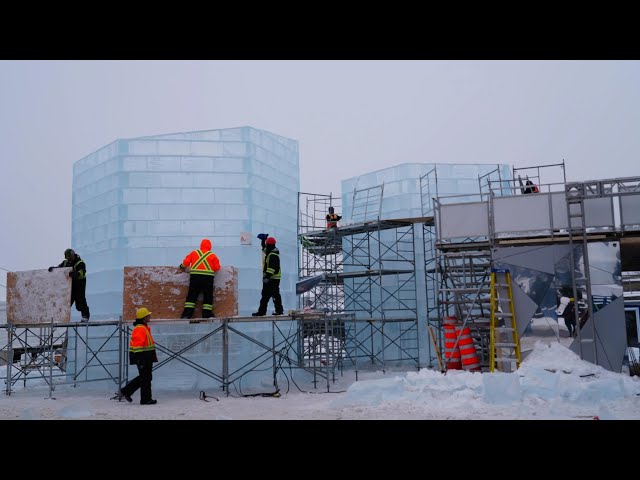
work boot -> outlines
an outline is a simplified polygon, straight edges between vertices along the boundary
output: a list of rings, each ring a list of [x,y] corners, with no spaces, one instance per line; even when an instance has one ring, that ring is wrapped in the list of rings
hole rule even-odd
[[[250,315],[255,316],[263,316],[266,314],[258,312],[255,312]]]
[[[81,323],[87,323],[89,322],[89,318],[85,317],[82,317],[81,319]]]
[[[153,405],[157,404],[157,400],[153,399],[150,400],[145,402],[142,402],[139,404],[144,405]]]
[[[277,316],[285,314],[282,312],[277,312],[276,311],[272,312],[272,315]]]

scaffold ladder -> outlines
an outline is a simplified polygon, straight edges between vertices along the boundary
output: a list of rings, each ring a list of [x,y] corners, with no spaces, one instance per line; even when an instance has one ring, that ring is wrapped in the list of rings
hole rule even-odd
[[[521,360],[521,355],[511,284],[510,270],[506,269],[491,269],[491,307],[490,330],[490,371],[494,372],[495,370],[507,372],[513,371],[519,367]],[[515,363],[515,369],[511,368]]]

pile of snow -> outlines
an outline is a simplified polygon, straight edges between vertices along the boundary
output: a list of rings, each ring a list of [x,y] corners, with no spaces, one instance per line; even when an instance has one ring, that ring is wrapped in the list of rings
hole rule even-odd
[[[513,373],[489,373],[450,371],[445,374],[432,370],[396,374],[379,372],[360,371],[357,383],[353,371],[346,370],[332,382],[328,393],[326,383],[320,381],[316,389],[308,382],[297,379],[297,383],[280,384],[282,397],[240,397],[232,390],[232,397],[211,389],[205,393],[219,397],[219,401],[201,401],[197,390],[169,391],[160,379],[153,378],[153,395],[158,401],[157,405],[141,407],[139,391],[134,394],[132,403],[112,401],[115,385],[96,387],[96,391],[80,390],[70,385],[57,385],[50,400],[48,386],[27,382],[27,388],[21,388],[21,382],[15,384],[11,396],[6,396],[0,391],[0,419],[196,419],[209,420],[264,419],[592,419],[640,419],[640,378],[611,372],[582,360],[566,347],[556,342],[549,344],[537,342],[519,370]],[[297,385],[306,392],[298,392]]]
[[[444,375],[431,369],[396,377],[357,382],[350,386],[345,395],[331,402],[331,407],[339,409],[360,408],[365,418],[368,412],[361,409],[375,407],[379,410],[397,411],[397,418],[455,418],[459,419],[480,418],[589,418],[599,417],[603,419],[624,418],[640,418],[640,382],[637,377],[631,377],[616,373],[582,360],[566,347],[556,342],[549,344],[537,341],[533,350],[517,371],[512,373],[482,373],[451,370]]]

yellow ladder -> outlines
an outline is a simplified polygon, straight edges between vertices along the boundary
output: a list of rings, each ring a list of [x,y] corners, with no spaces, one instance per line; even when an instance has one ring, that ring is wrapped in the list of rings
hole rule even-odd
[[[491,282],[490,286],[491,296],[490,341],[490,371],[494,372],[495,370],[508,372],[516,369],[520,366],[521,356],[511,284],[510,270],[506,269],[491,269]],[[515,369],[510,368],[515,363]]]

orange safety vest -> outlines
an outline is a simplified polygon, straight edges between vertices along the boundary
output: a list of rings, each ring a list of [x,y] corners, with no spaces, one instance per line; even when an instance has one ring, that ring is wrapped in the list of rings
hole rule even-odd
[[[327,228],[335,228],[337,227],[337,223],[341,217],[339,215],[335,214],[327,214],[326,216],[327,224]]]
[[[130,346],[130,352],[135,353],[155,350],[154,341],[151,332],[150,328],[146,325],[142,324],[137,324],[134,328],[131,335]]]
[[[218,257],[210,251],[206,252],[202,252],[201,250],[195,250],[186,256],[182,263],[186,267],[191,267],[190,274],[197,274],[214,276],[216,272],[220,269],[220,263]]]

